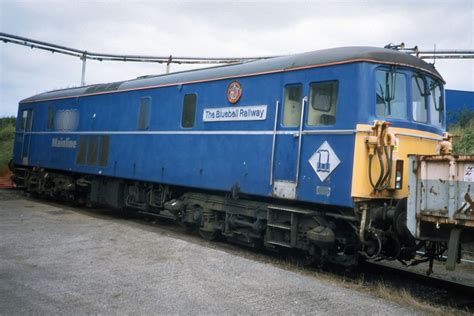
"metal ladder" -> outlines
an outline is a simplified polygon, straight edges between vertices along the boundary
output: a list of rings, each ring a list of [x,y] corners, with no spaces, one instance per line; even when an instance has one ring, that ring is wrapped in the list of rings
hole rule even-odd
[[[14,169],[14,173],[17,183],[17,187],[19,188],[24,187],[26,186],[25,181],[26,174],[28,170],[29,169],[24,168],[16,167]]]
[[[267,222],[266,243],[271,245],[289,248],[295,248],[297,243],[298,223],[299,217],[313,214],[315,212],[312,211],[294,208],[285,207],[273,205],[268,205]]]

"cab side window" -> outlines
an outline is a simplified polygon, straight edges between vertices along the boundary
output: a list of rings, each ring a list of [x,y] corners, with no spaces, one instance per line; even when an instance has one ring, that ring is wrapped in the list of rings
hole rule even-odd
[[[282,125],[285,126],[292,126],[292,127],[300,125],[301,115],[302,93],[303,89],[301,83],[296,85],[290,85],[285,87],[284,100],[284,107]]]
[[[444,101],[440,83],[435,81],[430,81],[430,96],[431,94],[430,103],[430,123],[437,127],[442,127],[443,123],[444,113]]]
[[[324,82],[314,83],[310,85],[310,91],[308,115],[308,119],[307,124],[310,126],[315,126],[334,125],[336,122],[336,113],[338,97],[338,81],[330,81]]]

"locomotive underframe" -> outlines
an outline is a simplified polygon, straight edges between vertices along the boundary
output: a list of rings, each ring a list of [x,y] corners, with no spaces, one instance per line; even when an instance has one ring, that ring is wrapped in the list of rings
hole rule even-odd
[[[308,262],[320,264],[331,263],[349,267],[356,265],[361,257],[372,259],[411,259],[414,252],[402,252],[402,238],[392,223],[396,213],[394,206],[382,201],[373,201],[358,204],[352,209],[343,209],[320,205],[290,204],[285,200],[265,199],[239,194],[237,185],[228,192],[210,192],[180,187],[173,187],[162,184],[135,181],[37,168],[28,168],[17,166],[14,170],[13,180],[31,194],[91,206],[100,206],[131,210],[173,220],[189,228],[196,229],[203,238],[210,240],[223,238],[230,242],[250,247],[282,251],[297,252]]]

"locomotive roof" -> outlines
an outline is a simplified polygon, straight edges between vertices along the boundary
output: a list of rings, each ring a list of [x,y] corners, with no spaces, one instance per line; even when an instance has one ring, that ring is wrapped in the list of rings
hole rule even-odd
[[[301,69],[357,62],[368,62],[413,67],[430,74],[443,80],[434,66],[418,58],[406,53],[390,49],[371,47],[341,47],[285,56],[215,67],[179,72],[163,75],[147,76],[125,81],[102,84],[98,84],[81,87],[56,90],[39,94],[23,100],[19,103],[33,102],[100,94],[123,91],[134,90],[199,82],[243,77],[261,74],[289,71]]]

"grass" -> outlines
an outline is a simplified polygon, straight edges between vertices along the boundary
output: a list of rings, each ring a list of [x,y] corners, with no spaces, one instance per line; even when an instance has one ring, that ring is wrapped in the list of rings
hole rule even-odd
[[[408,286],[404,286],[392,281],[379,280],[375,280],[373,274],[367,278],[362,274],[356,272],[352,272],[347,275],[338,273],[330,270],[327,271],[315,268],[301,266],[296,264],[292,261],[275,258],[271,259],[259,257],[260,260],[271,264],[280,268],[314,278],[321,282],[324,282],[358,292],[363,293],[412,309],[431,315],[437,315],[441,316],[448,315],[472,315],[469,311],[453,307],[448,304],[436,303],[419,294],[420,289],[412,288]],[[246,258],[252,258],[250,255]],[[243,256],[240,252],[238,255]]]
[[[444,315],[448,314],[453,315],[470,315],[468,311],[465,311],[447,306],[438,306],[431,303],[423,300],[416,297],[408,290],[404,288],[399,289],[393,286],[394,285],[387,284],[382,281],[369,288],[369,292],[378,297],[397,303],[403,306],[411,307],[418,310],[423,311],[429,314],[434,315]]]
[[[4,118],[0,118],[0,172],[2,172],[8,168],[8,163],[12,157],[13,146],[15,127],[15,122],[16,118],[12,117],[8,117]]]

